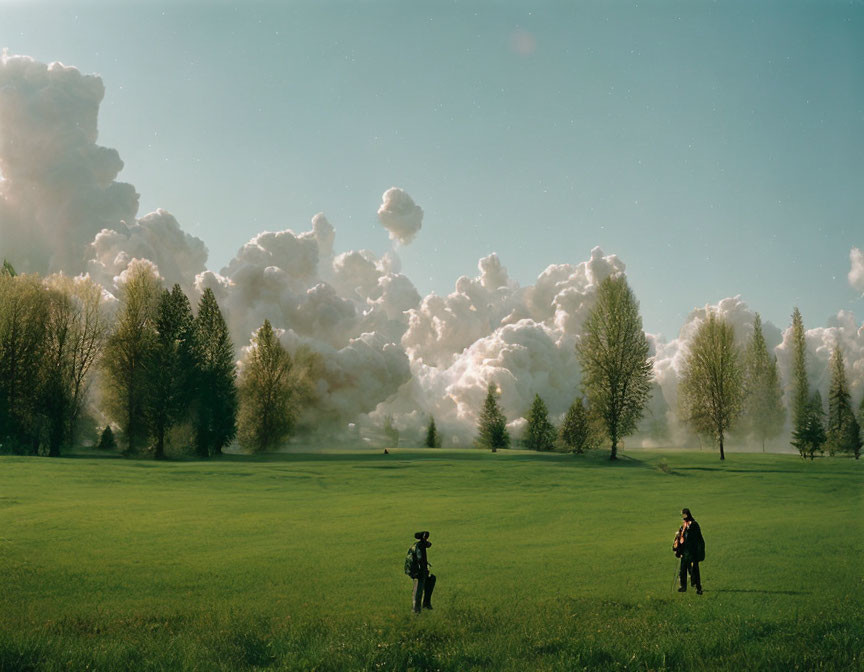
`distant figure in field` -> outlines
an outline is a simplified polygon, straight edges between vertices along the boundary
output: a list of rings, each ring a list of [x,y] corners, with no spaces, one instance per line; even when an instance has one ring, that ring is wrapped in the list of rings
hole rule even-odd
[[[429,531],[423,531],[413,534],[417,541],[409,548],[405,562],[405,573],[413,579],[412,605],[414,613],[421,613],[421,608],[432,609],[431,597],[436,581],[435,575],[429,572],[430,564],[427,557],[427,550],[432,544],[428,541]]]
[[[698,595],[703,594],[699,564],[705,557],[705,544],[699,524],[693,518],[689,508],[683,508],[681,513],[683,522],[675,536],[673,547],[676,557],[680,557],[680,565],[679,572],[680,586],[677,592],[687,592],[687,574],[690,573],[691,585],[695,587]]]

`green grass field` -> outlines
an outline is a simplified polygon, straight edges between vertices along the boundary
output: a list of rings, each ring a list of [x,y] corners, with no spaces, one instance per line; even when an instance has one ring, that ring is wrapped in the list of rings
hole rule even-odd
[[[786,455],[732,454],[721,464],[715,454],[634,452],[612,465],[603,453],[587,456],[418,450],[388,455],[352,452],[160,463],[119,459],[0,457],[0,670],[527,670],[861,670],[864,626],[862,462],[837,458],[808,462]],[[682,505],[690,507],[702,527],[707,543],[703,596],[673,591],[676,562],[670,548]],[[430,558],[438,580],[432,613],[410,614],[410,580],[401,572],[405,552],[416,529],[432,530]]]

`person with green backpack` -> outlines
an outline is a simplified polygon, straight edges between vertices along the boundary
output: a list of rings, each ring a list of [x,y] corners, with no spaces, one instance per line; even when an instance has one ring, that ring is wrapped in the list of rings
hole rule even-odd
[[[436,582],[436,576],[429,572],[430,563],[428,562],[427,549],[432,545],[428,540],[430,531],[421,531],[414,534],[416,541],[408,550],[405,560],[405,572],[413,581],[412,605],[414,613],[421,613],[421,608],[432,609],[431,598]]]

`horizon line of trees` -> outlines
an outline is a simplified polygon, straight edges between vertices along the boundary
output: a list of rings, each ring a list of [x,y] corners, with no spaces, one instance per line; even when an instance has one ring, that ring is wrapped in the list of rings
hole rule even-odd
[[[526,415],[525,447],[540,451],[560,448],[578,453],[608,440],[611,460],[616,460],[619,440],[633,433],[644,413],[651,393],[651,360],[638,309],[638,304],[623,275],[604,278],[598,289],[596,304],[588,316],[577,351],[583,372],[582,396],[573,402],[557,432],[549,420],[546,405],[538,394]],[[764,448],[765,442],[781,436],[787,419],[776,356],[767,350],[760,314],[755,315],[753,333],[743,350],[735,345],[733,326],[712,311],[699,326],[686,354],[678,391],[678,417],[698,435],[717,444],[721,460],[725,460],[725,439],[731,430],[755,437]],[[803,322],[797,306],[792,313],[793,347],[792,444],[803,458],[813,459],[816,452],[847,453],[859,458],[863,442],[864,398],[856,418],[851,401],[842,351],[836,344],[831,355],[831,376],[827,416],[818,389],[811,394],[806,372],[806,349]],[[478,426],[477,445],[496,451],[510,446],[507,421],[497,404],[498,387],[490,383]]]
[[[5,451],[56,456],[75,444],[88,419],[85,403],[92,385],[107,421],[99,446],[121,446],[126,454],[148,454],[163,460],[168,442],[187,444],[198,457],[218,456],[235,438],[248,452],[272,451],[294,432],[303,409],[316,401],[316,381],[323,376],[323,359],[304,346],[289,355],[268,319],[253,335],[238,368],[229,331],[212,290],[204,290],[195,312],[179,284],[165,290],[147,262],[132,265],[123,276],[115,312],[108,311],[102,288],[87,277],[19,275],[5,259],[0,270],[0,446]],[[546,404],[538,393],[526,415],[524,446],[538,451],[563,450],[580,453],[607,442],[614,461],[621,440],[635,431],[652,393],[652,362],[636,299],[622,274],[603,279],[576,349],[582,369],[582,389],[557,429],[551,422]],[[731,430],[747,434],[764,443],[781,435],[787,420],[776,357],[767,350],[759,314],[755,318],[752,336],[744,348],[736,347],[732,325],[711,312],[690,341],[679,384],[678,417],[698,435],[714,442],[725,460],[724,440]],[[827,413],[818,390],[811,392],[807,378],[803,320],[796,307],[792,317],[793,372],[791,406],[792,442],[803,458],[824,452],[861,455],[864,399],[857,415],[853,409],[840,345],[832,351]],[[490,382],[477,426],[477,445],[495,451],[511,444],[507,421],[497,401],[501,390]],[[439,447],[443,440],[431,416],[423,443],[429,447]],[[390,448],[399,445],[399,434],[388,415],[382,429]]]
[[[253,336],[239,376],[232,340],[213,291],[205,288],[195,312],[179,284],[165,290],[148,263],[133,264],[124,275],[113,315],[100,286],[87,277],[19,275],[5,259],[0,272],[0,448],[9,453],[56,456],[76,444],[83,425],[96,423],[85,411],[85,398],[93,391],[107,422],[96,445],[107,450],[121,448],[126,455],[147,455],[164,460],[169,436],[202,459],[218,455],[236,438],[247,451],[263,451],[277,446],[293,428],[298,408],[314,398],[314,378],[320,368],[320,357],[301,347],[292,360],[267,320]]]

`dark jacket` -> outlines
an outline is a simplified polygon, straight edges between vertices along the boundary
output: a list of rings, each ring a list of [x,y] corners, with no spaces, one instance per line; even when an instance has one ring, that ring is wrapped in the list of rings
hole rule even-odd
[[[426,549],[431,546],[431,542],[423,540],[419,540],[413,545],[416,562],[416,565],[419,569],[418,575],[424,577],[429,575],[427,553]]]
[[[702,562],[705,558],[705,543],[702,535],[700,526],[696,521],[691,519],[690,523],[683,535],[684,539],[683,543],[682,556],[687,560],[693,562]]]

